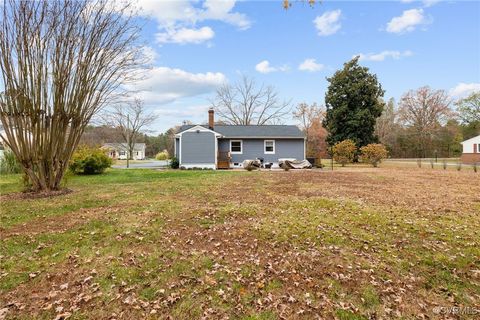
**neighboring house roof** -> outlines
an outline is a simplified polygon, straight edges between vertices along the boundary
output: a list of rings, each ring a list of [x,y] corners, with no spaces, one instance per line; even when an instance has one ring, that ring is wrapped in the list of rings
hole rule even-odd
[[[480,135],[473,137],[462,142],[461,143],[461,144],[468,143],[476,141],[480,139]]]
[[[295,125],[215,125],[213,129],[216,132],[220,134],[225,138],[304,138],[305,136],[303,132]],[[179,128],[179,133],[196,126],[197,125],[184,125]],[[203,125],[201,126],[206,128],[209,126]]]
[[[103,146],[103,147],[110,148],[114,149],[119,150],[127,151],[127,144],[125,143],[105,143]],[[145,147],[145,143],[135,143],[134,146],[133,151],[144,151]]]

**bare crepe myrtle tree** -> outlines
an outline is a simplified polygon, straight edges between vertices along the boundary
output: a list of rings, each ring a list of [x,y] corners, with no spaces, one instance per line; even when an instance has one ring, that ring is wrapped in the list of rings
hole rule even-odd
[[[253,79],[242,75],[242,79],[232,85],[226,83],[216,90],[216,98],[211,101],[212,106],[222,121],[230,124],[243,125],[256,125],[273,124],[281,122],[284,116],[290,113],[290,102],[280,100],[278,94],[272,86],[257,85]]]
[[[141,46],[137,44],[140,28],[133,22],[134,13],[128,3],[112,5],[108,0],[19,1],[18,1],[6,0],[0,8],[0,68],[2,75],[0,82],[0,119],[6,133],[2,138],[18,159],[34,191],[49,191],[58,189],[72,155],[85,128],[94,114],[117,97],[123,85],[137,77],[139,68],[143,63]]]
[[[127,153],[129,159],[132,159],[133,152],[135,144],[142,130],[143,130],[154,122],[158,118],[156,114],[152,113],[148,113],[142,100],[138,99],[134,99],[134,101],[115,105],[112,110],[105,113],[104,118],[107,124],[112,127],[118,128],[124,141],[127,145]]]

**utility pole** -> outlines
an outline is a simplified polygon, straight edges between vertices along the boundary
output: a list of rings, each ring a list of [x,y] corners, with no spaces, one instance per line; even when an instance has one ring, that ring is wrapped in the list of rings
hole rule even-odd
[[[130,150],[129,143],[130,143],[129,138],[130,140],[129,133],[129,114],[127,114],[127,133],[126,131],[127,139],[127,166],[126,164],[127,170],[129,167]]]

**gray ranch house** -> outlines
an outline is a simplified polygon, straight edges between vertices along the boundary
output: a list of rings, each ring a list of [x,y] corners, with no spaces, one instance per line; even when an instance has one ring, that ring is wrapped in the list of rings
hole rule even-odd
[[[199,168],[218,169],[241,168],[243,160],[252,160],[262,158],[264,163],[268,163],[277,168],[279,159],[297,160],[305,160],[305,135],[296,125],[214,125],[214,111],[209,109],[209,125],[182,125],[175,137],[175,155],[179,162],[180,167],[187,168]]]

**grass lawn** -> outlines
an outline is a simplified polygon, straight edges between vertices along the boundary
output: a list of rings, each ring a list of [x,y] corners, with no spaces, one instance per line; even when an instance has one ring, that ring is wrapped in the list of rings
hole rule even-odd
[[[471,313],[480,308],[480,172],[389,166],[380,168],[349,167],[331,171],[294,171],[284,172],[109,170],[104,175],[68,177],[67,182],[73,193],[49,198],[21,200],[14,194],[21,189],[19,175],[0,176],[0,317],[28,319],[52,319],[61,314],[72,319],[150,319],[162,318],[183,319],[316,319],[357,319],[476,318],[471,314],[438,314],[436,307],[461,307]]]
[[[155,161],[155,159],[147,159],[143,160],[129,160],[129,163],[132,164],[136,164],[149,163]],[[114,166],[115,165],[125,165],[127,164],[127,160],[121,160],[117,159],[113,161]]]

